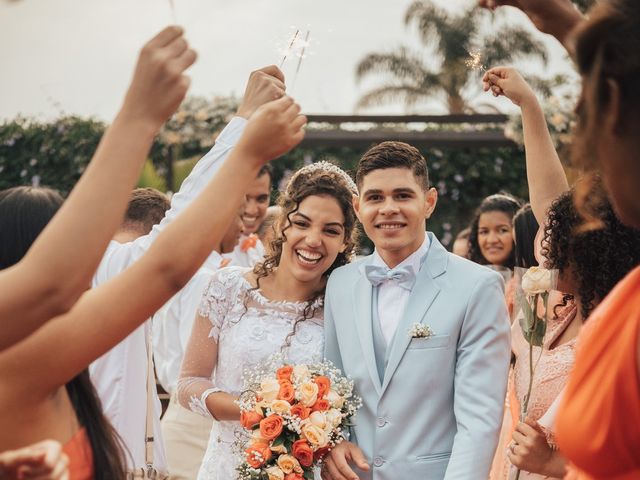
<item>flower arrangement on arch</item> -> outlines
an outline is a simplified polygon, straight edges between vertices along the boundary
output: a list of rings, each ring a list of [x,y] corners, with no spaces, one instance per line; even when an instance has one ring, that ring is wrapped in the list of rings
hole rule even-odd
[[[239,442],[245,458],[237,468],[239,480],[313,480],[314,470],[322,461],[325,455],[343,439],[351,418],[362,404],[362,400],[353,394],[353,383],[328,361],[316,364],[285,364],[277,368],[267,366],[263,369],[245,376],[245,391],[238,400],[241,412],[241,424],[249,432],[249,440]]]

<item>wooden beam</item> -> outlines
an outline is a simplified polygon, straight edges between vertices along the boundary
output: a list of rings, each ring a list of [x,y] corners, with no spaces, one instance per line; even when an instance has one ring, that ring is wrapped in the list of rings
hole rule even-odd
[[[475,114],[465,115],[461,114],[451,115],[336,115],[308,114],[307,117],[310,122],[338,124],[345,123],[427,123],[450,124],[468,123],[472,124],[489,123],[504,123],[508,120],[508,116],[503,114]]]

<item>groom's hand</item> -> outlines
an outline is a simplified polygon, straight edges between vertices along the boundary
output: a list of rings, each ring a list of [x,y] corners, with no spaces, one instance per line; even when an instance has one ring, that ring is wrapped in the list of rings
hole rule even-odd
[[[361,449],[356,445],[348,441],[344,440],[330,451],[324,461],[324,465],[322,469],[322,480],[359,480],[358,476],[351,468],[349,464],[353,464],[362,471],[369,471],[369,466],[365,457]]]
[[[281,70],[275,65],[271,65],[252,72],[249,78],[243,99],[237,111],[237,115],[247,119],[261,106],[266,103],[284,97],[286,88],[284,75]]]

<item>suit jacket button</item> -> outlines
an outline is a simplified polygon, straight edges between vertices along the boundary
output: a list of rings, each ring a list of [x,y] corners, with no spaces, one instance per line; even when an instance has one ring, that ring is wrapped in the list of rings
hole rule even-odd
[[[384,461],[382,458],[378,457],[377,456],[374,460],[374,466],[379,467],[383,465]]]
[[[387,423],[386,419],[382,417],[378,417],[377,420],[377,425],[378,427],[382,427]]]

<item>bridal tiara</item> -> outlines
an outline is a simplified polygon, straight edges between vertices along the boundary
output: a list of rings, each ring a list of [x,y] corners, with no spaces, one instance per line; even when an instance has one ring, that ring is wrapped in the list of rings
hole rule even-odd
[[[293,182],[299,175],[310,174],[314,173],[318,171],[335,174],[342,178],[348,188],[354,195],[358,195],[357,186],[351,177],[341,168],[329,162],[322,160],[303,167],[293,174],[287,186],[287,191],[289,190]]]

